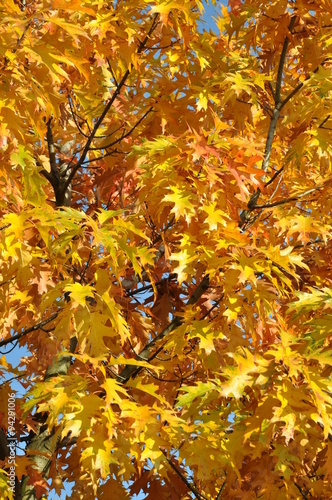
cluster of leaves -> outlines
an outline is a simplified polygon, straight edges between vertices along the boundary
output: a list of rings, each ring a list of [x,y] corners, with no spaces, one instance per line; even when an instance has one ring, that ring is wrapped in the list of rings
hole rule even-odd
[[[329,498],[332,494],[332,343],[331,191],[332,5],[330,0],[231,0],[216,19],[219,34],[203,27],[203,4],[198,0],[132,0],[109,2],[98,0],[5,0],[0,7],[0,238],[1,370],[0,453],[2,498],[14,498],[6,483],[9,466],[7,444],[9,379],[18,378],[25,392],[16,396],[16,434],[23,453],[16,457],[16,498],[45,498],[51,489],[63,495],[66,482],[73,481],[71,498],[129,498],[142,490],[152,499]],[[27,353],[16,368],[9,363],[8,348]]]

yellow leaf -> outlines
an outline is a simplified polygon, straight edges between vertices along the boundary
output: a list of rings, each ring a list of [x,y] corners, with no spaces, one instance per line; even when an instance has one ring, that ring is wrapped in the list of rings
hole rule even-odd
[[[86,298],[93,298],[94,296],[94,290],[92,286],[88,285],[84,286],[79,283],[75,283],[73,284],[69,284],[64,287],[64,291],[70,293],[71,300],[72,300],[75,305],[79,305],[84,306],[86,305]]]

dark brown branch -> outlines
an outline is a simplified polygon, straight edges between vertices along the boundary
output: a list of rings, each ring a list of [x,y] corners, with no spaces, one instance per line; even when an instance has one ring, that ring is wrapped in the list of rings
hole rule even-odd
[[[293,96],[301,90],[307,80],[311,78],[312,74],[314,74],[315,74],[320,70],[318,69],[326,63],[326,62],[330,60],[330,58],[326,58],[317,68],[314,69],[312,73],[305,78],[304,82],[302,82],[295,87],[289,94],[280,104],[280,110],[291,100]]]
[[[321,238],[316,239],[318,240],[311,241],[304,243],[300,243],[294,246],[293,248],[294,250],[296,249],[305,247],[313,245],[319,245],[323,243],[326,244],[330,242],[332,240],[327,240],[326,242]]]
[[[27,377],[27,372],[23,372],[18,375],[12,377],[6,380],[0,384],[0,388],[4,386],[14,380],[17,380],[23,377]],[[7,352],[6,354],[8,354]]]
[[[269,89],[270,88],[274,101],[275,99],[275,92],[273,88],[272,84],[269,80],[268,85]]]
[[[13,336],[0,342],[0,347],[1,347],[17,340],[28,334],[41,328],[55,319],[58,315],[60,311],[58,311],[50,316],[49,318],[31,327],[24,330],[20,333]]]
[[[289,38],[290,37],[286,36],[283,46],[279,62],[279,64],[276,83],[275,98],[275,102],[276,106],[280,103],[281,91],[282,79],[284,66],[289,43]],[[296,20],[296,16],[293,16],[290,21],[288,28],[289,31],[292,32]]]
[[[120,87],[119,86],[114,73],[110,63],[109,58],[106,58],[108,65],[110,71],[112,75],[116,88]]]
[[[150,284],[137,289],[132,291],[127,291],[126,296],[129,297],[136,295],[145,291],[152,288],[152,285]],[[176,277],[176,273],[172,273],[166,278],[164,278],[156,282],[155,281],[155,286],[161,285],[161,284],[169,282]],[[138,283],[136,283],[133,279],[133,285]],[[162,254],[159,258],[164,255]],[[157,258],[156,260],[158,260],[158,255]]]
[[[87,160],[83,162],[81,166],[85,166],[97,161],[102,160],[107,157],[116,154],[121,154],[125,155],[129,153],[122,152],[116,149],[114,149],[109,152],[96,158],[92,158],[91,160]]]
[[[325,187],[325,185],[323,185],[315,188],[313,188],[304,192],[297,196],[292,197],[282,200],[271,203],[267,203],[263,205],[257,205],[253,208],[258,209],[262,210],[266,208],[271,208],[288,203],[293,201],[297,201],[305,196],[321,189]]]
[[[267,172],[272,148],[272,145],[279,116],[280,110],[280,98],[281,90],[282,78],[286,55],[289,43],[289,38],[286,36],[283,47],[279,62],[276,84],[275,99],[275,107],[272,113],[269,129],[267,137],[266,144],[262,166],[262,170]],[[294,15],[291,20],[288,28],[290,32],[293,29],[296,18]],[[248,205],[249,207],[250,200]]]
[[[215,500],[219,500],[221,499],[221,495],[224,488],[226,484],[226,480],[225,480],[222,485],[219,491]]]
[[[123,128],[125,124],[123,122],[120,126],[110,133],[109,134],[105,134],[100,136],[95,136],[95,139],[105,138],[110,137]],[[90,150],[93,150],[94,148],[90,148]],[[97,149],[102,149],[100,148],[95,148]]]
[[[164,379],[161,377],[156,376],[152,371],[147,368],[144,369],[149,373],[149,375],[153,377],[155,379],[162,382],[169,383],[177,383],[179,382],[179,378],[173,379]]]
[[[209,309],[208,310],[200,319],[200,321],[204,320],[217,306],[218,308],[218,306],[223,299],[224,298],[224,294],[222,294],[222,296],[217,300],[216,300],[214,305]]]
[[[32,23],[32,20],[30,20],[25,27],[23,32],[20,38],[17,39],[16,45],[11,51],[14,55],[24,40],[28,31],[28,30]],[[2,68],[3,69],[5,69],[7,66],[10,60],[6,55],[4,59],[4,64]]]
[[[127,69],[113,94],[96,123],[85,145],[82,153],[76,165],[73,167],[71,172],[62,188],[62,192],[65,193],[68,187],[71,183],[76,173],[83,164],[98,130],[103,122],[108,112],[119,95],[132,69],[132,64],[128,69]],[[137,54],[140,54],[143,50],[147,42],[155,28],[157,24],[158,15],[157,13],[154,17],[151,27],[148,32],[143,41],[139,43]]]
[[[202,495],[199,492],[193,485],[191,485],[187,478],[183,475],[179,468],[168,458],[166,452],[163,450],[161,450],[165,457],[168,463],[171,467],[181,479],[188,488],[194,495],[198,500],[204,500],[207,498]]]
[[[284,166],[283,166],[278,170],[277,170],[270,180],[264,184],[264,187],[268,187],[278,176],[284,169]]]
[[[15,277],[10,278],[9,280],[3,281],[0,283],[0,287],[1,287],[11,282],[14,278]]]
[[[16,47],[11,51],[14,53],[16,52],[23,41],[28,31],[28,30],[32,23],[32,20],[30,20],[25,27],[23,32],[21,36],[17,41]]]
[[[262,165],[262,169],[267,173],[272,147],[272,145],[281,109],[285,106],[296,93],[303,87],[304,83],[301,83],[281,102],[281,88],[283,71],[289,42],[288,36],[286,36],[279,62],[276,85],[275,98],[275,107],[270,122],[266,143]],[[257,203],[261,193],[259,187],[252,195],[247,205],[248,209],[241,212],[239,226],[241,227],[251,225],[252,222],[257,219],[257,215],[252,221],[250,218],[250,211],[256,209],[270,208],[274,206],[296,200],[290,199],[281,203],[279,202],[275,204],[267,204],[259,206]],[[288,29],[292,31],[297,16],[292,16]],[[282,167],[265,186],[270,185],[283,169]],[[321,66],[330,59],[326,58],[313,72],[314,74],[318,72],[320,66]],[[306,82],[312,75],[308,75],[305,80]]]
[[[89,135],[84,132],[81,127],[77,120],[77,114],[74,109],[72,101],[69,95],[68,96],[68,101],[73,119],[78,130],[81,135],[86,138],[89,138]]]
[[[47,125],[47,135],[46,135],[48,147],[49,154],[50,168],[51,169],[50,173],[45,174],[44,172],[45,177],[49,174],[51,178],[50,181],[55,191],[60,183],[60,178],[57,166],[56,156],[53,136],[51,122],[53,118],[49,118]]]
[[[127,297],[131,297],[138,294],[143,292],[152,288],[152,285],[150,284],[145,286],[144,286],[138,289],[131,291],[127,291],[126,295]],[[158,283],[161,283],[162,281],[159,282],[155,284],[158,285]]]
[[[330,118],[331,115],[328,115],[322,122],[319,126],[318,128],[324,128],[322,129],[332,130],[329,128],[325,128],[324,125]]]
[[[299,491],[302,496],[305,500],[308,500],[308,496],[307,495],[302,489],[295,481],[294,484]]]
[[[150,107],[148,111],[141,117],[129,131],[125,133],[125,132],[117,139],[107,145],[100,147],[92,147],[91,146],[90,151],[96,150],[107,149],[118,144],[124,139],[130,136],[132,133],[146,117],[153,109],[153,107]]]
[[[276,83],[276,89],[274,94],[275,106],[272,112],[265,148],[262,165],[262,171],[267,172],[269,165],[273,142],[278,120],[280,115],[280,111],[282,104],[280,100],[281,94],[282,79],[286,56],[289,43],[289,39],[286,35],[284,42],[279,62]],[[244,210],[240,215],[240,228],[249,220],[249,212],[255,208],[261,193],[259,187],[252,195],[247,205],[249,210],[250,211]],[[292,31],[297,16],[293,16],[288,27],[289,31]]]
[[[146,361],[150,361],[155,358],[159,352],[163,349],[165,343],[155,351],[154,350],[156,344],[167,336],[176,328],[182,324],[182,318],[178,316],[175,316],[170,324],[152,340],[147,344],[139,354],[139,359],[142,359]],[[186,305],[192,305],[196,303],[203,294],[209,287],[209,279],[206,275],[201,282],[197,287],[189,299]],[[142,368],[134,365],[127,365],[121,372],[117,377],[119,382],[125,383],[133,376],[137,375]]]

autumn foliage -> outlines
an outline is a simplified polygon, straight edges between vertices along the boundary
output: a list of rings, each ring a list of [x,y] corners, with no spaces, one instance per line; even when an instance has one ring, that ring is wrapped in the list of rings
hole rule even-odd
[[[219,6],[214,33],[204,22],[203,4],[198,0],[2,0],[0,8],[0,335],[0,498],[34,500],[48,497],[50,490],[70,499],[130,499],[140,492],[155,500],[198,499],[330,499],[332,495],[332,160],[332,0],[230,0],[228,6]],[[16,487],[9,488],[10,457],[8,400],[14,379],[22,385],[15,398]]]

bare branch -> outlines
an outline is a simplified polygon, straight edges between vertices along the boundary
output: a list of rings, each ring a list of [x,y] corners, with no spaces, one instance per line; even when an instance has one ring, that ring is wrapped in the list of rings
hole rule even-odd
[[[225,480],[222,485],[219,491],[215,500],[219,500],[221,499],[221,495],[224,488],[226,484],[226,480]]]
[[[313,188],[302,193],[297,196],[292,197],[272,203],[267,203],[263,205],[257,205],[256,204],[255,209],[259,209],[261,210],[267,208],[272,208],[276,206],[282,205],[293,201],[297,201],[305,196],[317,191],[325,187],[325,184],[314,188]]]
[[[299,90],[303,87],[305,82],[311,78],[312,74],[314,74],[315,74],[320,70],[318,69],[326,63],[326,62],[330,60],[330,58],[326,58],[317,68],[314,69],[312,73],[305,78],[304,82],[302,82],[295,87],[289,94],[280,104],[280,110],[286,105]]]
[[[270,122],[266,143],[262,165],[262,170],[267,172],[269,165],[273,142],[276,129],[281,110],[289,101],[303,86],[305,82],[302,82],[281,102],[281,88],[283,71],[289,42],[288,36],[286,36],[279,62],[275,93],[274,97],[275,101],[275,107]],[[256,205],[261,193],[259,187],[252,195],[247,205],[248,209],[241,212],[239,226],[241,227],[251,225],[257,218],[259,214],[254,217],[254,219],[250,219],[250,211],[256,209],[270,208],[281,203],[274,204]],[[288,28],[290,32],[293,28],[297,16],[293,16]],[[271,184],[284,167],[281,168],[265,186]],[[318,72],[320,66],[331,59],[327,58],[313,71],[314,74]],[[293,199],[289,199],[283,203],[287,203],[289,201],[297,201]],[[308,75],[305,80],[306,82],[312,75]]]
[[[30,27],[32,23],[32,20],[30,20],[26,25],[22,34],[21,37],[19,37],[16,43],[16,45],[11,51],[14,55],[24,40]],[[4,61],[4,63],[2,69],[5,69],[7,66],[10,60],[7,56],[5,56]]]
[[[18,375],[12,377],[6,380],[0,384],[0,387],[2,387],[14,380],[17,380],[23,377],[27,377],[27,371],[23,372]]]
[[[284,169],[284,166],[282,166],[279,170],[278,169],[269,181],[265,183],[264,187],[265,187],[269,186]]]
[[[328,115],[322,122],[319,126],[318,128],[322,128],[324,129],[331,130],[331,128],[328,128],[324,127],[324,124],[329,120],[331,115]]]
[[[276,84],[275,98],[275,102],[276,106],[280,103],[281,91],[282,79],[284,66],[287,52],[289,43],[289,38],[290,37],[286,36],[284,42],[279,62]],[[292,31],[296,20],[296,16],[293,16],[290,21],[288,28],[290,32]]]
[[[37,324],[31,327],[24,330],[20,333],[13,336],[0,342],[0,347],[1,347],[15,341],[32,332],[42,328],[45,325],[49,323],[55,319],[58,315],[60,311],[58,311],[50,316],[48,319],[44,320]]]
[[[52,119],[50,117],[47,123],[47,140],[49,155],[50,165],[51,171],[50,173],[52,178],[51,183],[55,190],[58,185],[59,185],[60,181],[59,173],[58,171],[56,157],[54,142],[51,123]]]
[[[153,109],[153,107],[150,107],[146,113],[141,117],[129,131],[125,133],[125,132],[117,139],[107,145],[100,147],[91,147],[90,149],[91,151],[96,150],[107,149],[119,143],[124,139],[131,135],[132,133],[146,117]]]
[[[139,354],[139,359],[150,361],[156,357],[159,352],[163,349],[165,343],[161,346],[155,351],[154,350],[156,344],[163,339],[168,335],[176,328],[182,324],[182,318],[176,315],[168,326],[146,345],[143,349]],[[186,305],[192,305],[198,301],[199,299],[208,288],[209,286],[209,279],[206,275],[201,282],[197,287],[189,299]],[[121,372],[118,376],[118,381],[124,383],[128,381],[132,376],[136,376],[142,368],[134,365],[127,365]]]
[[[73,168],[65,183],[62,188],[62,192],[65,193],[68,187],[71,183],[76,173],[85,161],[85,159],[90,149],[90,147],[96,135],[108,112],[119,95],[132,69],[132,65],[126,70],[126,71],[109,101],[105,107],[102,113],[96,122],[94,127],[85,145],[82,153],[77,163]],[[154,17],[151,27],[143,41],[140,42],[138,47],[137,54],[140,54],[143,50],[148,40],[157,25],[158,13]]]
[[[0,282],[0,287],[1,287],[11,282],[14,278],[13,276],[12,278],[11,278],[8,280]]]
[[[183,475],[179,468],[168,458],[166,452],[163,450],[161,450],[165,457],[168,463],[171,467],[181,479],[198,500],[203,500],[207,499],[201,494],[199,492],[193,485],[191,485],[187,478]]]
[[[68,97],[68,101],[73,119],[74,119],[75,124],[79,132],[83,137],[87,138],[90,136],[84,132],[81,127],[77,120],[77,114],[74,109],[72,101],[68,93],[67,99]]]
[[[282,79],[284,66],[289,42],[288,36],[286,36],[284,42],[279,62],[276,84],[276,89],[274,93],[275,106],[270,117],[270,123],[268,132],[266,142],[262,165],[262,170],[267,173],[272,149],[272,146],[282,104],[280,100]],[[249,213],[250,211],[254,209],[261,193],[259,187],[252,195],[247,205],[249,210],[249,212],[247,210],[242,211],[240,215],[240,228],[248,221]],[[297,16],[293,16],[288,27],[289,31],[292,31]]]
[[[114,73],[110,63],[109,58],[106,58],[108,65],[110,71],[112,75],[116,88],[120,87],[119,86]]]
[[[301,485],[298,485],[295,481],[294,484],[299,491],[302,496],[305,500],[308,500],[308,496],[307,495],[300,486]]]
[[[109,156],[111,156],[115,154],[121,154],[125,155],[129,153],[126,153],[118,150],[118,149],[114,149],[109,152],[96,158],[92,158],[91,160],[87,160],[82,163],[82,166],[90,165],[92,163],[103,159]]]
[[[270,89],[274,100],[275,100],[275,92],[273,88],[272,84],[269,80],[268,85]]]

